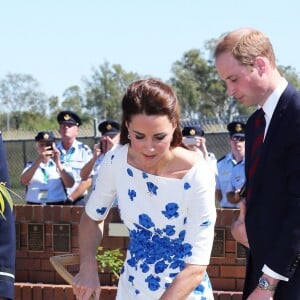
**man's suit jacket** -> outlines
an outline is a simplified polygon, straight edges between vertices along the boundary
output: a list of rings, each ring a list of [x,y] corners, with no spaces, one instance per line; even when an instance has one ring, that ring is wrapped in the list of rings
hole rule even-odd
[[[264,263],[277,273],[289,278],[288,282],[280,281],[275,294],[275,299],[300,299],[300,170],[300,94],[289,84],[281,96],[273,114],[265,138],[259,163],[255,173],[251,197],[246,199],[246,205],[247,209],[245,223],[250,247],[249,258],[247,262],[247,267],[244,291],[244,300],[257,287]],[[246,126],[246,159],[245,170],[247,175],[249,170],[249,154],[253,139],[254,122],[257,112],[255,112],[249,119]]]

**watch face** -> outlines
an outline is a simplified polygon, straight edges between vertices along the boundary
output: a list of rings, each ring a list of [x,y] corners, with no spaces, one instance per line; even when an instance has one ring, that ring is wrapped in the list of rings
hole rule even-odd
[[[264,290],[268,290],[273,291],[277,288],[276,287],[275,285],[271,285],[267,279],[263,277],[262,276],[259,280],[259,284],[258,284],[260,289]]]
[[[259,287],[262,289],[267,289],[269,284],[268,285],[268,281],[264,278],[260,278],[259,281]]]

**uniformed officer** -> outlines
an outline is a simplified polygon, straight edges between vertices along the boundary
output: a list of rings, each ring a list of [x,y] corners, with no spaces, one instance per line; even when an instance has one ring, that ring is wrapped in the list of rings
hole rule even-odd
[[[82,179],[86,179],[92,175],[93,177],[93,181],[92,185],[94,185],[98,172],[98,168],[101,163],[106,152],[110,150],[113,146],[119,143],[119,139],[120,125],[117,121],[111,120],[107,120],[102,122],[98,125],[98,129],[101,134],[99,141],[94,146],[93,152],[93,156],[90,160],[81,170],[80,174]]]
[[[4,204],[4,208],[3,215],[0,215],[0,299],[13,299],[14,297],[15,266],[16,248],[15,224],[15,220],[13,212],[10,207],[6,199],[3,197]],[[0,182],[4,183],[8,186],[10,186],[7,164],[6,156],[1,131],[0,132]]]
[[[229,132],[229,142],[231,151],[224,156],[218,160],[217,165],[216,188],[216,200],[219,201],[219,206],[223,208],[234,208],[238,206],[236,203],[232,203],[228,201],[227,197],[228,187],[231,186],[231,179],[233,168],[238,167],[235,171],[236,174],[235,179],[235,186],[237,183],[237,181],[244,181],[244,175],[242,178],[240,174],[244,172],[244,161],[243,163],[245,152],[245,124],[242,122],[232,122],[227,125],[227,129]]]
[[[228,201],[232,204],[234,204],[235,209],[240,207],[240,202],[242,199],[241,195],[240,197],[240,192],[244,185],[246,180],[245,171],[245,159],[243,158],[240,162],[233,166],[231,177],[229,184],[227,188],[226,196]]]
[[[217,166],[216,168],[217,161],[215,156],[214,153],[208,151],[206,147],[206,140],[204,136],[204,131],[200,125],[194,125],[192,126],[188,126],[184,127],[182,131],[183,139],[183,143],[191,150],[196,151],[202,154],[204,158],[211,166],[215,174],[217,171]]]
[[[71,188],[75,183],[71,167],[61,161],[60,156],[61,156],[60,152],[55,145],[55,140],[53,132],[45,131],[41,131],[35,136],[36,148],[38,155],[37,159],[33,162],[28,162],[22,173],[21,178],[21,183],[27,186],[27,190],[25,198],[28,204],[52,205],[57,204],[61,205],[65,203],[67,199],[66,188]]]
[[[79,116],[75,113],[71,111],[61,111],[57,116],[57,120],[59,124],[59,132],[61,136],[61,142],[57,143],[57,147],[61,152],[61,157],[64,162],[72,167],[73,173],[75,179],[75,183],[72,188],[67,188],[68,198],[68,203],[75,205],[85,205],[85,199],[84,199],[88,192],[88,189],[91,185],[92,179],[93,178],[89,177],[83,181],[80,176],[80,171],[83,166],[92,158],[92,152],[89,146],[80,142],[76,139],[78,135],[79,131],[79,127],[82,122]]]

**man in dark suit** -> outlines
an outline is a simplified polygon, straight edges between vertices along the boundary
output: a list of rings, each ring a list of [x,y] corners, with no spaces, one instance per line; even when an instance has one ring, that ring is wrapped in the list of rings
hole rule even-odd
[[[3,216],[0,214],[0,300],[5,299],[14,299],[15,258],[16,252],[15,226],[15,222],[13,213],[8,203],[4,197],[3,198],[5,207],[3,212]],[[2,182],[9,186],[9,179],[5,151],[2,139],[2,134],[0,130],[0,182]]]
[[[258,106],[263,109],[257,110],[248,120],[245,131],[246,135],[245,169],[247,182],[246,187],[246,201],[245,224],[239,217],[239,225],[246,227],[246,236],[239,237],[245,245],[249,244],[243,299],[259,300],[263,299],[290,300],[300,299],[300,151],[300,94],[282,77],[277,69],[272,45],[268,38],[260,31],[248,28],[242,28],[229,33],[222,37],[217,43],[214,54],[216,67],[221,79],[225,81],[228,94],[246,106]],[[261,140],[256,134],[261,131]]]

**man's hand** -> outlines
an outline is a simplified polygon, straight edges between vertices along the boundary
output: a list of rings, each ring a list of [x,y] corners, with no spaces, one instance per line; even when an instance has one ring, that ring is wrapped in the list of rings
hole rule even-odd
[[[250,294],[250,296],[246,299],[249,300],[273,300],[274,298],[274,291],[262,290],[258,287]]]
[[[236,241],[240,243],[246,247],[249,248],[249,245],[246,230],[245,226],[245,222],[246,206],[244,201],[243,199],[240,203],[240,213],[238,219],[233,223],[231,227],[231,231],[232,235]]]

